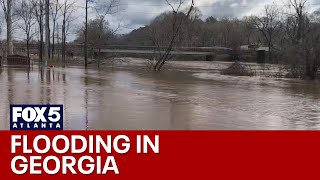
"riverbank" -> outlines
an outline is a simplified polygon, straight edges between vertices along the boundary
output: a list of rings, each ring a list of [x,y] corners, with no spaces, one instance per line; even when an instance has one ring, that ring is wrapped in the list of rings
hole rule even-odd
[[[211,73],[233,75],[238,76],[239,74],[236,69],[235,72],[225,73],[225,69],[226,70],[234,65],[234,62],[212,61],[168,61],[165,65],[163,70],[188,71],[193,72],[206,71]],[[290,67],[285,65],[271,64],[261,64],[253,63],[239,62],[240,67],[247,71],[241,75],[250,76],[254,76],[274,78],[283,78],[296,79],[291,76]],[[156,62],[147,59],[128,57],[124,57],[120,58],[113,58],[102,60],[100,60],[99,64],[100,64],[99,68],[105,68],[128,69],[135,68],[141,69],[152,70],[152,65]],[[75,57],[68,60],[67,66],[84,66],[84,62],[83,58],[79,57]],[[89,59],[88,64],[89,68],[97,68],[98,66],[98,61],[93,59]]]

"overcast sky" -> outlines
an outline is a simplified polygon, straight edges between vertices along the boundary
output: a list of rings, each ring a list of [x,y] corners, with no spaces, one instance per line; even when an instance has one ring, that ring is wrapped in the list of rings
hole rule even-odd
[[[106,17],[112,28],[116,28],[121,23],[121,28],[117,32],[121,34],[124,34],[138,28],[149,24],[151,20],[161,13],[170,10],[170,7],[165,0],[120,0],[120,5],[117,10],[117,13]],[[215,0],[194,0],[196,6],[202,11],[202,19],[205,19],[210,16],[218,17],[236,17],[240,18],[244,16],[255,15],[261,15],[265,5],[275,3],[276,5],[280,5],[279,8],[286,8],[283,5],[288,3],[288,0]],[[80,25],[84,22],[85,16],[85,0],[76,0],[76,6],[77,8],[74,14],[74,18],[72,26],[71,33],[68,40],[73,40],[76,36],[76,32]],[[320,0],[309,0],[308,4],[308,8],[312,10],[320,9]],[[93,19],[97,14],[93,8],[89,10],[90,15],[90,19]],[[16,32],[14,36],[17,38],[21,37],[21,33]],[[111,1],[109,0],[94,0],[101,3]],[[191,0],[185,0],[186,7],[190,4]],[[6,32],[3,32],[2,36],[3,38]],[[168,0],[174,2],[178,0]],[[3,16],[2,11],[1,14]]]
[[[119,12],[111,17],[107,17],[110,23],[115,28],[120,22],[123,28],[119,31],[122,33],[126,33],[132,30],[149,24],[151,20],[161,13],[170,9],[165,0],[120,0]],[[261,14],[262,10],[266,4],[270,4],[274,3],[278,5],[283,5],[287,4],[288,0],[225,0],[195,0],[196,6],[201,10],[202,14],[202,20],[210,16],[219,17],[238,17],[240,18],[244,16],[255,15]],[[320,0],[310,0],[308,5],[310,9],[314,9],[320,6]],[[186,4],[190,4],[191,0],[185,0]],[[172,3],[177,0],[171,0]],[[96,13],[92,12],[91,14],[93,15]],[[285,6],[279,6],[281,8]]]
[[[146,25],[150,23],[150,21],[162,12],[170,10],[170,5],[169,7],[165,0],[120,0],[119,13],[116,14],[108,18],[111,25],[115,27],[120,21],[122,25],[121,32],[124,33],[130,32],[132,30]],[[253,13],[258,13],[263,6],[271,1],[267,0],[263,1],[259,0],[195,0],[196,6],[201,10],[202,14],[202,18],[204,19],[210,16],[218,17],[222,17],[226,16],[231,17],[240,17],[245,15],[249,15]],[[189,4],[190,6],[191,0],[185,0],[185,8]],[[175,0],[171,0],[171,2],[175,2]],[[94,14],[94,12],[91,13]]]

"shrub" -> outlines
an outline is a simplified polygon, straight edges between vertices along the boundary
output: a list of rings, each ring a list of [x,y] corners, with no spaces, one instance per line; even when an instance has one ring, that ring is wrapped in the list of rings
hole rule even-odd
[[[241,76],[254,76],[255,74],[252,69],[248,66],[242,64],[238,62],[236,62],[231,65],[231,66],[226,69],[222,70],[222,74],[224,75]]]

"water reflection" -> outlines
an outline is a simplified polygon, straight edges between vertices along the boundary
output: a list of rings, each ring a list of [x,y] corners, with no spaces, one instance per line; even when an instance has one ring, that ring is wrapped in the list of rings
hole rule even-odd
[[[65,129],[72,129],[320,129],[320,87],[319,83],[303,81],[265,79],[265,78],[231,77],[212,74],[201,75],[187,71],[169,71],[158,73],[152,73],[141,70],[132,71],[124,70],[101,70],[74,68],[47,68],[43,69],[35,68],[28,69],[22,68],[1,68],[0,73],[0,129],[9,129],[9,104],[64,104]]]

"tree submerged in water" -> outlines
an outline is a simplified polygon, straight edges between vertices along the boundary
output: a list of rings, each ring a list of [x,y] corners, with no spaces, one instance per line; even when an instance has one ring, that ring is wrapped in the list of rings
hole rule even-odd
[[[166,16],[166,14],[164,14],[154,20],[151,30],[153,44],[157,47],[155,50],[156,56],[155,60],[156,60],[155,64],[153,65],[153,69],[156,71],[160,71],[166,62],[167,61],[171,58],[171,53],[175,45],[180,33],[183,28],[183,26],[187,19],[189,19],[194,9],[194,0],[191,0],[191,4],[185,13],[182,9],[185,2],[184,0],[180,0],[172,2],[169,2],[169,0],[166,0],[167,4],[172,8],[172,12],[169,15],[167,14],[170,20],[167,26],[169,31],[168,30],[168,34],[165,34],[165,38],[159,38],[159,34],[158,29],[162,29],[163,27],[164,26],[158,23],[157,24],[157,20],[161,19],[162,16]],[[163,39],[167,39],[168,38],[167,42],[165,47],[161,47],[161,45],[160,41]]]

